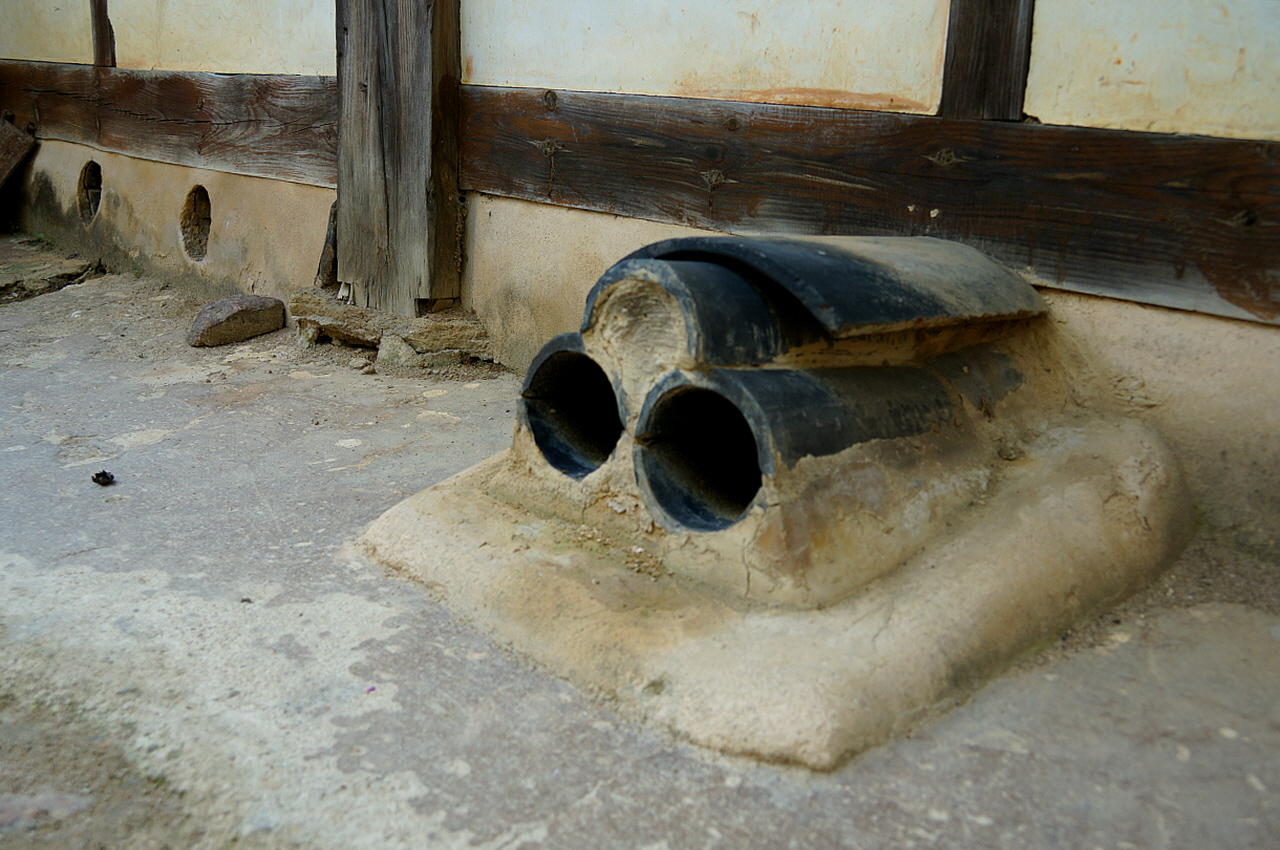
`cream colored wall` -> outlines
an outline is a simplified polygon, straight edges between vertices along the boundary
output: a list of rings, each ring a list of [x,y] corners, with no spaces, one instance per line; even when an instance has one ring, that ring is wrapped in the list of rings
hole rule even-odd
[[[1044,123],[1280,140],[1280,3],[1275,0],[1123,0],[1037,0],[1034,15],[1034,33],[1025,111]]]
[[[336,195],[335,190],[151,162],[62,142],[43,141],[29,172],[23,224],[26,231],[43,233],[69,245],[81,244],[102,254],[114,269],[163,273],[181,281],[284,298],[292,292],[313,284],[326,233],[329,211]],[[198,262],[188,258],[182,244],[180,217],[188,192],[196,185],[204,185],[210,197],[211,225],[206,258]],[[80,171],[90,159],[100,164],[102,175],[102,195],[98,213],[87,226],[80,221],[76,199]]]
[[[499,362],[522,371],[547,340],[558,334],[580,329],[585,296],[600,274],[620,258],[643,245],[673,237],[704,233],[695,229],[483,195],[469,197],[462,306],[475,311],[490,332]]]
[[[116,41],[117,65],[122,68],[268,74],[334,75],[336,71],[335,7],[332,0],[241,0],[231,3],[208,0],[111,0],[109,10]]]
[[[84,64],[92,64],[94,56],[91,14],[89,0],[65,0],[61,2],[46,0],[0,0],[0,58],[19,60]]]
[[[641,3],[606,3],[595,0],[462,0],[462,50],[465,81],[477,84],[638,93],[928,112],[935,111],[940,96],[949,0],[864,0],[854,3],[825,0],[801,3],[767,0],[763,2],[658,0]]]

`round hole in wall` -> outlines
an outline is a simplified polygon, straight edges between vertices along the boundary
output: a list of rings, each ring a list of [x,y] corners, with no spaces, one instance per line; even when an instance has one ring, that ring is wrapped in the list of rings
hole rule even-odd
[[[642,418],[638,440],[637,472],[660,508],[679,525],[697,531],[713,531],[729,527],[743,517],[762,486],[762,473],[758,459],[756,438],[745,416],[732,402],[715,391],[681,386],[662,396]]]
[[[180,226],[184,250],[192,260],[202,260],[206,257],[211,224],[211,207],[208,192],[202,185],[196,185],[191,189],[186,198],[181,215]]]
[[[102,171],[100,166],[96,161],[90,160],[83,167],[80,173],[77,190],[77,201],[79,214],[83,224],[89,225],[99,209],[102,191]]]
[[[548,463],[571,477],[582,478],[602,466],[612,453],[623,431],[616,395],[606,373],[593,359],[582,353],[566,350],[553,353],[539,364],[529,377],[521,399],[526,419],[535,442]]]

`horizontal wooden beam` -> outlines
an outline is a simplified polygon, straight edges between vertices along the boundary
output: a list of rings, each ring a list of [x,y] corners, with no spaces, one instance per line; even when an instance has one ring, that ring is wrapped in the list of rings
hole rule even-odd
[[[1226,316],[1280,324],[1280,144],[848,110],[579,92],[463,87],[462,189],[735,233],[931,235],[970,244],[1050,286]]]
[[[337,138],[337,85],[334,77],[273,75],[224,75],[211,73],[146,71],[76,65],[0,60],[0,108],[13,110],[17,124],[35,123],[38,138],[73,142],[149,160],[321,186],[336,186]]]

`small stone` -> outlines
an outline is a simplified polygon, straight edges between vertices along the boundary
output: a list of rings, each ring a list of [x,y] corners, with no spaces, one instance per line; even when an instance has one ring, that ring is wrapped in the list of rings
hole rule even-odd
[[[1016,445],[1002,441],[999,446],[998,451],[999,457],[1007,461],[1014,461],[1020,459],[1024,456],[1023,450]]]
[[[371,365],[371,361],[364,357],[355,357],[348,362],[350,368],[361,372]]]
[[[100,263],[71,258],[62,258],[44,254],[34,249],[27,242],[21,242],[17,248],[11,248],[8,253],[16,254],[16,258],[0,263],[0,304],[15,302],[57,291],[103,273]]]
[[[389,333],[383,333],[378,351],[377,362],[379,366],[390,367],[418,367],[422,365],[422,359],[418,354],[402,337]]]
[[[305,329],[316,339],[326,337],[334,341],[365,347],[378,347],[383,332],[396,318],[390,314],[346,304],[334,298],[321,289],[312,288],[297,292],[290,297],[289,308],[301,332]]]
[[[418,354],[449,352],[443,359],[454,365],[465,356],[481,360],[493,360],[492,350],[485,328],[475,317],[461,312],[451,303],[448,310],[414,318],[407,318],[383,311],[349,305],[321,289],[311,288],[294,293],[289,300],[289,311],[305,339],[312,343],[326,337],[334,342],[366,347],[381,347],[384,334],[393,335]],[[408,357],[396,342],[389,347]],[[384,354],[378,359],[387,365]],[[405,362],[397,365],[422,365]],[[458,361],[453,359],[453,353],[458,353]]]
[[[321,335],[319,326],[314,323],[308,323],[299,319],[298,324],[298,332],[299,338],[305,345],[310,346],[317,344]]]
[[[489,341],[483,325],[473,317],[462,315],[449,316],[435,314],[403,322],[393,330],[420,353],[443,351],[461,351],[481,359],[491,359],[491,350]]]
[[[187,343],[192,346],[217,346],[241,341],[280,329],[285,323],[284,303],[278,299],[250,294],[237,294],[206,305],[197,312],[186,338]]]

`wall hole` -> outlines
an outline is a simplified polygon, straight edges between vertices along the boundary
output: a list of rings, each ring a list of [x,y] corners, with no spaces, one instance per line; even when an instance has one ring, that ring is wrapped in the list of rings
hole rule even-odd
[[[77,190],[77,201],[79,214],[83,224],[89,225],[100,207],[102,188],[102,171],[100,165],[91,159],[83,167],[80,173]]]
[[[192,260],[202,260],[206,257],[211,224],[211,205],[207,190],[202,185],[196,185],[191,189],[186,198],[181,215],[180,226],[184,250]]]

